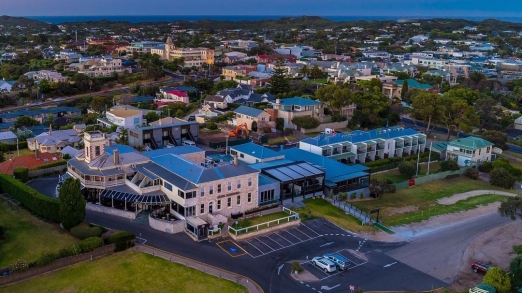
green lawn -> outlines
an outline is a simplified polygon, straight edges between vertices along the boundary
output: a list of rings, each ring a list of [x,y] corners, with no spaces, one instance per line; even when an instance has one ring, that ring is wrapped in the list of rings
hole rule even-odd
[[[522,159],[522,154],[517,153],[510,151],[504,150],[502,153],[502,154],[507,155],[521,159]]]
[[[403,182],[408,180],[409,178],[405,175],[399,173],[398,169],[394,169],[389,171],[381,172],[374,174],[371,175],[371,178],[375,178],[381,180],[389,179],[390,180],[395,183]],[[437,173],[440,169],[440,164],[437,160],[436,162],[431,162],[430,165],[430,174]],[[425,175],[427,171],[427,168],[428,164],[426,163],[424,164],[419,164],[419,176]]]
[[[424,220],[432,216],[462,211],[472,209],[480,205],[487,204],[504,199],[506,197],[495,195],[483,195],[470,198],[466,200],[460,201],[453,205],[443,206],[437,203],[437,199],[453,196],[453,194],[482,189],[487,190],[502,190],[486,183],[469,179],[465,177],[439,180],[428,183],[399,190],[393,194],[384,194],[380,199],[376,200],[356,201],[352,203],[355,207],[367,212],[375,208],[381,208],[381,216],[386,226],[396,226]],[[415,210],[399,213],[398,214],[397,209],[404,208],[415,208]]]
[[[277,144],[286,143],[285,137],[284,137],[279,137],[277,138],[269,139],[268,142],[268,144],[272,145]],[[299,139],[295,136],[291,135],[288,136],[286,136],[287,139],[291,141],[295,141]]]
[[[21,149],[19,150],[20,154],[20,156],[33,155],[34,155],[34,152],[27,148],[23,149]],[[7,160],[10,158],[14,158],[18,156],[18,152],[15,150],[10,153],[12,154],[6,153],[5,156]]]
[[[143,253],[128,250],[123,252],[100,258],[93,261],[83,263],[43,276],[5,287],[0,287],[0,292],[33,292],[37,293],[54,292],[172,292],[197,293],[201,292],[226,293],[238,293],[247,292],[246,288],[231,281],[212,276],[191,268]]]
[[[241,228],[250,227],[259,224],[274,220],[288,217],[290,214],[286,212],[282,211],[281,211],[269,214],[267,214],[262,216],[249,218],[248,219],[240,220],[237,226],[234,223],[233,228]]]
[[[74,244],[81,242],[55,224],[49,224],[33,216],[24,209],[20,208],[12,210],[5,201],[0,201],[0,226],[4,227],[5,231],[5,240],[0,243],[0,267],[4,267],[11,264],[17,259],[24,259],[29,263],[35,261],[39,256],[45,252],[57,253],[60,249],[69,248]]]
[[[369,226],[361,226],[361,221],[350,215],[348,215],[342,210],[323,199],[315,198],[317,199],[306,199],[303,201],[307,206],[297,209],[300,215],[300,218],[304,221],[313,219],[318,218],[324,218],[340,226],[345,229],[355,232],[373,232],[377,231],[375,227]],[[308,219],[308,211],[312,212],[311,213],[311,217]]]

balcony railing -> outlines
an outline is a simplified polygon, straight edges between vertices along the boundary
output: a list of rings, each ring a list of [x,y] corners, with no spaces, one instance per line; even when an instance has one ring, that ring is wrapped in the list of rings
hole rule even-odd
[[[366,153],[366,149],[357,149],[357,153],[359,154],[363,154]]]

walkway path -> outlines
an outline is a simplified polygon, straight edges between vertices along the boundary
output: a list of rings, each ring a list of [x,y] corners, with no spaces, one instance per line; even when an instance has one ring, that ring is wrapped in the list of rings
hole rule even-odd
[[[135,250],[146,253],[163,258],[172,262],[175,262],[198,270],[208,274],[213,275],[220,278],[226,279],[244,286],[252,293],[262,293],[264,292],[259,285],[250,279],[244,276],[234,273],[212,266],[187,258],[145,245],[138,245],[134,247]]]
[[[488,194],[493,194],[509,196],[513,197],[519,195],[519,194],[512,193],[508,192],[492,190],[473,190],[475,191],[471,191],[462,193],[454,194],[453,196],[442,198],[437,200],[438,203],[444,205],[449,205],[454,204],[460,200],[464,200],[471,197]]]

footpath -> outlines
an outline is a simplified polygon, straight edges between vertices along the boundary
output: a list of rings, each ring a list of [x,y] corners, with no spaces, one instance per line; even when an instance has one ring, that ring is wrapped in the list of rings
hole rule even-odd
[[[171,262],[175,262],[198,270],[208,274],[213,275],[219,278],[223,278],[242,285],[247,288],[248,292],[253,293],[264,293],[263,289],[256,283],[252,280],[247,277],[228,271],[206,264],[187,258],[145,245],[137,245],[133,248],[137,251],[143,252],[155,256],[160,257],[167,260]]]
[[[488,194],[492,194],[508,196],[514,197],[518,195],[518,194],[508,192],[492,190],[476,190],[472,191],[455,194],[449,197],[445,197],[437,200],[438,203],[444,205],[449,205],[454,204],[460,200],[464,200],[471,197]]]

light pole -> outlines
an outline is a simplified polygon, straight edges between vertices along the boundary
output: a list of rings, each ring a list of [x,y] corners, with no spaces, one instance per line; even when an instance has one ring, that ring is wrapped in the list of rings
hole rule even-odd
[[[229,135],[225,135],[226,141],[225,155],[228,155],[228,141]]]
[[[418,152],[417,165],[416,172],[416,176],[417,178],[419,172],[419,168],[420,152],[420,144],[418,144]]]

